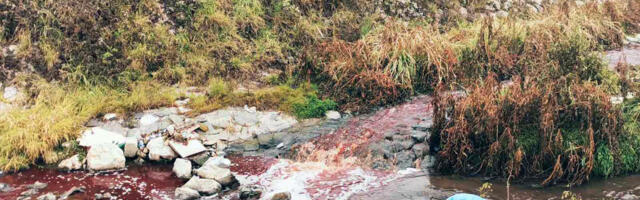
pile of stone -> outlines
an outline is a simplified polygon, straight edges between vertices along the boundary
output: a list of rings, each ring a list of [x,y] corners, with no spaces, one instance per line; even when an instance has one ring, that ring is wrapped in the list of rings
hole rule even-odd
[[[421,168],[426,171],[431,169],[435,162],[435,157],[431,155],[430,140],[431,135],[430,133],[433,123],[431,118],[425,118],[419,123],[411,127],[407,127],[401,128],[395,131],[388,132],[384,134],[384,140],[370,145],[371,153],[379,159],[371,164],[373,168],[383,169],[387,169],[394,166],[400,169],[413,168]]]
[[[237,140],[256,138],[260,135],[285,130],[298,123],[295,118],[278,112],[264,112],[256,111],[255,107],[229,108],[219,110],[192,118],[184,117],[183,112],[189,112],[188,108],[183,107],[189,99],[176,101],[177,106],[144,111],[127,117],[122,117],[112,113],[105,115],[101,118],[92,120],[87,123],[88,128],[78,140],[78,145],[87,149],[86,159],[81,160],[81,156],[75,155],[59,163],[60,169],[75,170],[86,168],[90,170],[117,170],[125,167],[126,158],[132,159],[139,163],[149,160],[153,161],[170,160],[177,158],[187,159],[202,164],[211,156],[218,155],[224,155],[224,150],[228,144]]]
[[[184,179],[189,179],[189,181],[175,190],[175,199],[199,199],[201,196],[214,195],[220,192],[223,187],[232,188],[237,187],[237,181],[229,168],[232,164],[229,160],[222,157],[211,157],[201,164],[185,159],[176,159],[173,170],[176,175],[177,176]],[[192,168],[193,164],[200,166],[196,169]]]

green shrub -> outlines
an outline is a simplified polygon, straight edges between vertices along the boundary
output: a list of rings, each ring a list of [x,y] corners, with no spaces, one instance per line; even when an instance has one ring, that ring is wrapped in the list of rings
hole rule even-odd
[[[331,100],[321,100],[315,95],[307,95],[304,103],[299,103],[293,104],[294,115],[301,119],[323,117],[326,111],[335,109],[338,104]]]
[[[613,174],[614,166],[614,159],[612,153],[607,146],[608,145],[601,144],[597,146],[596,153],[596,162],[593,169],[594,174],[604,177],[608,177],[612,175]]]

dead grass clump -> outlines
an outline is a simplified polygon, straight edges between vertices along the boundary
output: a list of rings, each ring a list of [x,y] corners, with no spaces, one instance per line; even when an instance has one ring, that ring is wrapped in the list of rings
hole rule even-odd
[[[515,78],[513,85],[500,86],[493,75],[471,89],[468,95],[444,108],[451,108],[446,115],[438,115],[442,130],[440,137],[441,150],[438,154],[439,158],[438,168],[446,172],[466,174],[478,174],[489,176],[508,177],[512,180],[521,180],[527,178],[541,179],[543,185],[554,184],[558,182],[567,182],[571,184],[579,184],[589,179],[591,175],[599,171],[609,171],[602,175],[606,176],[620,172],[620,168],[606,159],[615,157],[621,153],[617,140],[622,132],[622,116],[620,110],[614,109],[609,100],[609,96],[588,82],[581,83],[567,79],[545,82],[536,82]]]
[[[400,23],[389,23],[384,26],[373,30],[361,39],[353,43],[337,40],[320,44],[315,55],[308,55],[312,63],[307,70],[312,74],[308,74],[324,88],[333,88],[327,91],[345,108],[356,110],[365,110],[372,107],[389,104],[412,94],[417,89],[415,85],[427,85],[433,82],[441,81],[446,78],[451,68],[457,61],[453,50],[444,46],[449,39],[435,31],[419,27],[413,27]]]

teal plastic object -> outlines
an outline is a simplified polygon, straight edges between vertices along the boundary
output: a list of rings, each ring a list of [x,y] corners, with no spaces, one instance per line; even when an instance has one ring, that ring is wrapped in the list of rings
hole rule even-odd
[[[449,200],[484,200],[486,199],[479,196],[471,194],[461,193],[460,194],[456,194],[446,199]]]

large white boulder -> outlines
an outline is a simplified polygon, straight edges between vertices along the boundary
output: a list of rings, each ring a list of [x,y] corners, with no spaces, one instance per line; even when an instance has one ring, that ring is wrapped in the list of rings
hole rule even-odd
[[[125,167],[125,162],[126,160],[123,151],[117,146],[113,144],[107,143],[103,143],[101,144],[97,144],[92,146],[89,150],[87,154],[87,165],[89,169],[94,170],[101,170],[120,169]]]
[[[174,163],[173,170],[173,171],[176,175],[178,178],[187,179],[191,178],[192,176],[191,171],[192,173],[192,165],[190,161],[185,159],[178,158]]]
[[[79,158],[79,154],[78,156],[77,154],[73,156],[64,160],[59,163],[58,168],[68,170],[77,170],[82,168],[82,164]]]
[[[150,160],[158,161],[163,159],[170,160],[174,159],[176,156],[175,152],[167,145],[165,143],[162,137],[158,137],[153,139],[152,139],[148,142],[147,147],[149,150],[149,155],[148,155]]]
[[[213,164],[209,163],[209,164],[205,163],[205,165],[196,170],[196,174],[201,177],[209,179],[212,179],[223,185],[228,185],[234,182],[235,179],[231,172],[229,168],[223,168]]]
[[[125,141],[125,137],[121,134],[114,132],[98,127],[94,127],[85,131],[82,136],[78,140],[80,146],[86,147],[90,147],[99,144],[108,143],[118,145],[122,145]]]
[[[203,179],[196,176],[193,176],[183,187],[189,188],[197,191],[204,194],[214,194],[220,191],[221,189],[221,185],[217,181],[210,179]]]

